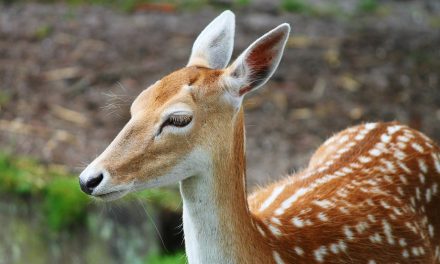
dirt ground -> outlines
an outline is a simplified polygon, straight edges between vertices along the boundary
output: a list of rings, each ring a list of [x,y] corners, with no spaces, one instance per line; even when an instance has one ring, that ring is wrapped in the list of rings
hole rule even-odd
[[[235,55],[242,51],[256,38],[282,22],[289,22],[293,29],[284,57],[272,81],[246,100],[247,151],[249,183],[262,184],[305,166],[314,149],[332,134],[348,126],[368,121],[397,120],[420,130],[440,142],[440,11],[427,8],[422,1],[389,1],[390,8],[379,14],[368,14],[347,18],[292,14],[270,9],[260,0],[259,5],[238,10]],[[166,13],[145,11],[128,14],[101,7],[68,7],[64,5],[23,4],[0,7],[0,149],[33,156],[45,162],[63,164],[77,172],[105,148],[129,117],[128,109],[133,98],[149,85],[166,74],[185,65],[194,39],[207,23],[222,11],[208,7],[200,9]]]

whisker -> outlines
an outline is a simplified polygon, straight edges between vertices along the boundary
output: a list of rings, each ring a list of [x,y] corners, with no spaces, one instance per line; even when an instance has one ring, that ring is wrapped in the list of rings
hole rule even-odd
[[[162,236],[161,235],[159,230],[154,220],[150,214],[148,213],[147,209],[144,205],[142,200],[138,197],[136,197],[137,200],[140,204],[144,210],[148,218],[149,218],[153,225],[156,231],[157,235],[158,235],[163,247],[168,254],[169,251],[166,246]]]

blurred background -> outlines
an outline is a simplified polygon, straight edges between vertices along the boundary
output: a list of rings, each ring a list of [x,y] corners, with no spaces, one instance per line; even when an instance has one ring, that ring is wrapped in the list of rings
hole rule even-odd
[[[79,191],[77,174],[107,146],[128,119],[130,102],[148,85],[186,64],[193,41],[201,30],[224,9],[233,9],[237,17],[235,56],[261,35],[282,22],[289,22],[293,29],[282,61],[271,82],[245,100],[247,137],[248,181],[250,188],[267,183],[304,167],[313,152],[326,138],[348,126],[368,121],[397,120],[420,130],[440,143],[440,2],[436,0],[278,0],[182,0],[168,1],[130,0],[102,0],[30,1],[0,0],[0,263],[184,263],[180,208],[181,204],[176,185],[166,189],[144,191],[118,202],[102,203],[92,201]]]

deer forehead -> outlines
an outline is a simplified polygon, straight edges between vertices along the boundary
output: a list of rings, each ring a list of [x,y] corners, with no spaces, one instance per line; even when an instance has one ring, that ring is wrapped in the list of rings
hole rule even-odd
[[[211,98],[221,93],[222,89],[219,81],[223,71],[221,70],[215,70],[193,66],[191,67],[186,67],[176,71],[166,76],[142,92],[135,100],[132,105],[130,110],[133,115],[139,112],[150,114],[154,112],[160,112],[172,105],[181,103],[185,103],[193,107],[194,107],[196,102],[201,103],[211,101],[206,99]]]

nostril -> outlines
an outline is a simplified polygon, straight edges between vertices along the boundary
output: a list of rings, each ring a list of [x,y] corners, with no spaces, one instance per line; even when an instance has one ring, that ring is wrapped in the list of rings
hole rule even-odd
[[[93,189],[97,187],[101,182],[103,179],[103,174],[101,173],[96,176],[92,178],[91,178],[86,182],[86,186],[87,188],[92,190],[93,192]]]
[[[82,181],[80,178],[80,187],[82,191],[88,194],[92,194],[93,190],[102,182],[103,178],[104,178],[102,173],[99,173],[99,174],[91,178],[86,181]]]

